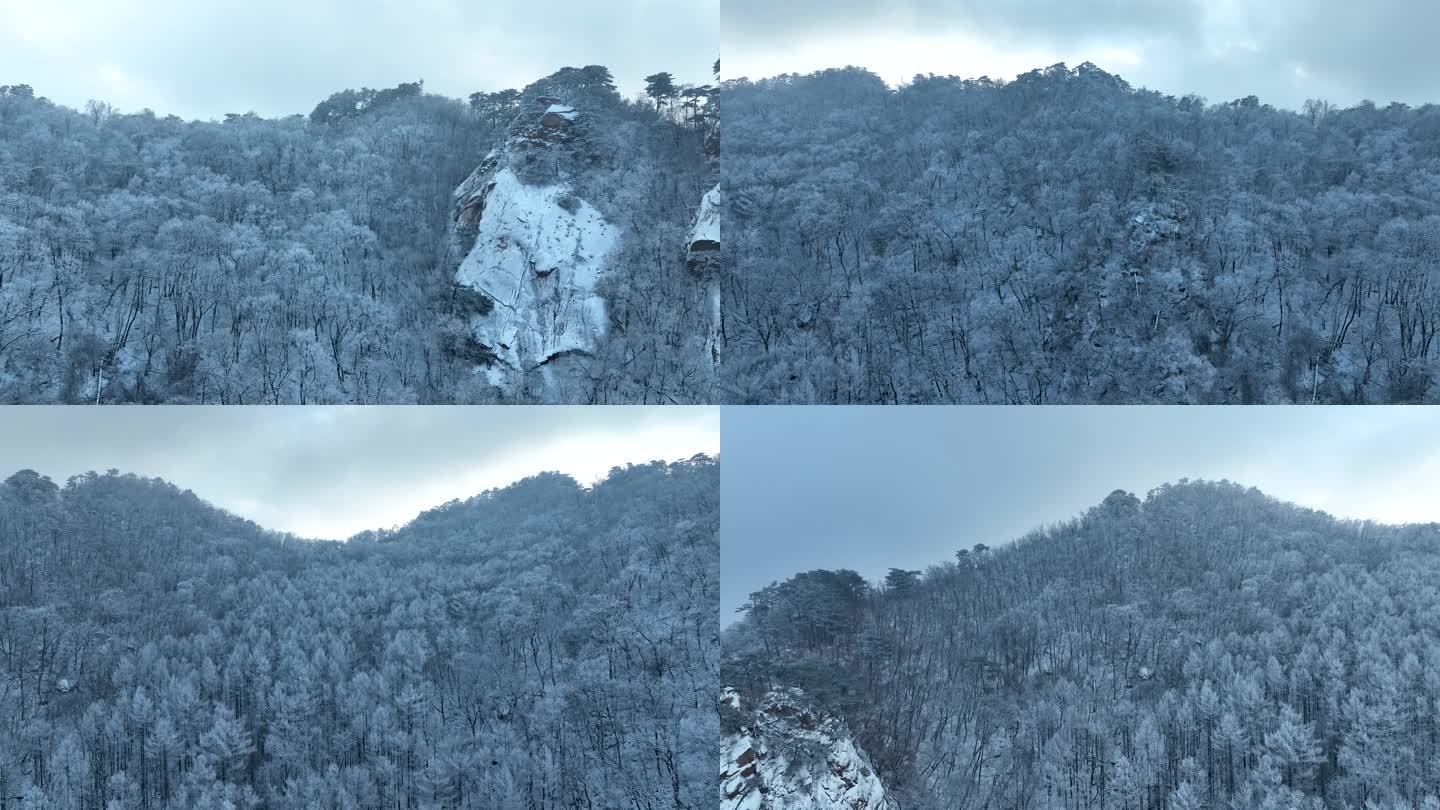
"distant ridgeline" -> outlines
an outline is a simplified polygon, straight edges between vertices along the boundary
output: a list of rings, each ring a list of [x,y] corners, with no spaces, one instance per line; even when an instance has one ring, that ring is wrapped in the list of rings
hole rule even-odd
[[[794,790],[857,790],[871,764],[890,799],[911,810],[1222,808],[1440,808],[1440,662],[1440,525],[1389,526],[1336,519],[1227,483],[1182,483],[1153,490],[1144,501],[1119,490],[1078,519],[992,550],[979,545],[923,572],[895,569],[876,587],[850,571],[810,571],[754,593],[723,640],[722,684],[733,689],[722,714],[721,802],[764,801],[764,779]],[[846,761],[844,782],[827,779]],[[805,740],[824,728],[822,747]]]
[[[421,80],[414,83],[403,83],[394,89],[376,90],[363,87],[361,91],[347,90],[333,95],[314,109],[310,116],[310,122],[319,125],[331,125],[369,113],[396,101],[420,96],[425,82]]]
[[[123,115],[96,101],[80,113],[55,105],[25,85],[0,86],[0,402],[273,404],[335,402],[682,402],[714,400],[716,314],[704,275],[695,273],[690,248],[699,202],[717,178],[704,148],[719,111],[714,87],[671,86],[650,100],[622,100],[604,67],[565,68],[526,89],[474,94],[468,103],[425,93],[423,81],[336,93],[305,115],[272,120],[234,113],[221,122],[188,122],[147,112]],[[478,231],[511,241],[500,253],[523,254],[535,230],[548,261],[524,281],[572,291],[549,309],[500,294],[491,282],[468,286],[487,266],[459,273],[458,243]],[[490,149],[516,178],[517,204],[459,227],[455,191]],[[477,323],[502,300],[517,313],[504,322]]]
[[[1312,101],[1300,113],[1273,109],[1253,96],[1220,104],[1144,91],[1088,64],[1032,71],[1009,83],[922,75],[897,90],[858,68],[727,84],[725,335],[725,387],[737,402],[1207,403],[1432,402],[1440,398],[1440,291],[1440,106],[1362,105],[1347,110]]]
[[[698,456],[686,462],[629,466],[588,489],[552,473],[426,512],[400,530],[364,533],[344,543],[299,540],[227,514],[166,483],[114,474],[77,476],[62,487],[28,470],[0,483],[0,807],[162,809],[400,807],[470,810],[703,806],[712,797],[718,723],[718,462]]]

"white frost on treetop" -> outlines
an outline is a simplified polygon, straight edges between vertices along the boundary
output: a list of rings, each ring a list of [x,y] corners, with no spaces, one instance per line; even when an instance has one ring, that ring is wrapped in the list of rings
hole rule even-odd
[[[606,326],[605,305],[594,289],[620,234],[594,207],[572,195],[565,185],[526,186],[508,167],[496,172],[486,197],[473,248],[459,269],[456,280],[485,294],[495,305],[493,312],[473,320],[474,335],[511,368],[530,369],[566,352],[591,352]]]

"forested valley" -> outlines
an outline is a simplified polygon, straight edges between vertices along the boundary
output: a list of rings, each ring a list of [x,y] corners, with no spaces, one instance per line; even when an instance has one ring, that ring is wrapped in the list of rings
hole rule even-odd
[[[806,403],[1415,403],[1436,401],[1440,319],[1440,105],[1363,104],[1346,110],[1315,100],[1298,112],[1273,108],[1254,96],[1217,103],[1137,89],[1088,63],[1035,70],[1009,82],[921,75],[895,90],[861,68],[727,83],[725,341],[727,401]]]
[[[1138,497],[1119,490],[1081,516],[993,549],[980,545],[957,550],[954,560],[921,571],[892,569],[881,583],[869,584],[855,571],[808,571],[754,593],[723,639],[722,680],[731,706],[770,704],[770,717],[814,730],[817,716],[842,718],[895,801],[908,810],[1027,808],[1134,810],[1288,810],[1301,809],[1436,810],[1440,799],[1440,525],[1391,526],[1333,518],[1230,483],[1179,482]],[[776,751],[773,743],[758,762],[777,758],[798,772],[838,773],[833,751],[827,772],[822,751]],[[750,720],[722,705],[722,728],[734,735]]]
[[[700,807],[711,794],[718,725],[718,461],[699,455],[689,461],[627,466],[587,489],[560,474],[546,474],[425,512],[402,528],[362,533],[346,542],[311,541],[264,530],[167,483],[113,472],[76,476],[62,486],[28,470],[0,483],[0,807],[9,810],[221,810],[225,808],[373,808],[507,810]]]
[[[242,404],[512,402],[542,397],[501,390],[475,370],[494,356],[472,343],[471,320],[496,304],[457,282],[453,211],[457,186],[496,148],[543,91],[584,106],[585,161],[567,159],[553,171],[590,192],[587,199],[624,234],[607,263],[602,292],[623,328],[589,354],[586,384],[567,394],[580,403],[712,399],[708,388],[669,382],[688,373],[683,331],[704,343],[709,316],[684,311],[676,289],[688,286],[685,250],[701,197],[717,180],[703,146],[718,114],[718,100],[667,74],[653,97],[622,98],[603,66],[563,69],[523,90],[474,93],[467,102],[427,93],[421,80],[386,89],[344,90],[320,102],[311,114],[275,119],[235,113],[220,121],[186,121],[148,111],[123,115],[98,100],[79,112],[50,102],[29,85],[0,85],[0,403],[117,403]]]

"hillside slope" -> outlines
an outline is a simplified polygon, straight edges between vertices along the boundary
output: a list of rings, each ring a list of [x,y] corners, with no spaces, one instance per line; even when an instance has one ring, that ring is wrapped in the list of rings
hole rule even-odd
[[[563,68],[525,89],[473,94],[467,103],[426,93],[422,82],[337,92],[307,115],[273,119],[238,113],[219,121],[185,121],[146,110],[124,115],[98,102],[83,113],[54,104],[26,85],[0,85],[0,403],[240,404],[573,402],[578,403],[714,402],[715,294],[687,265],[695,207],[717,180],[704,148],[716,111],[711,97],[668,108],[621,98],[605,67]],[[481,211],[489,184],[495,198]]]
[[[1227,483],[1183,483],[1154,490],[1143,500],[1119,491],[1076,520],[995,549],[977,546],[923,572],[893,569],[882,585],[871,586],[852,571],[811,571],[753,594],[743,619],[724,636],[723,682],[750,702],[778,687],[800,687],[821,711],[843,717],[891,795],[908,808],[1432,808],[1440,801],[1440,605],[1440,527],[1343,521]]]
[[[401,807],[456,809],[697,806],[711,795],[718,725],[712,701],[718,689],[718,462],[700,456],[687,462],[627,466],[589,489],[553,473],[428,511],[400,529],[364,533],[345,543],[306,541],[265,531],[164,483],[115,474],[79,476],[62,488],[34,474],[20,473],[0,485],[0,793],[6,806],[46,808]]]
[[[1365,103],[1346,110],[1316,103],[1299,112],[1275,109],[1253,96],[1234,100],[1176,97],[1137,88],[1088,63],[1029,71],[1010,82],[921,75],[897,89],[857,68],[726,84],[726,382],[729,400],[744,403],[1413,403],[1440,399],[1440,346],[1432,339],[1440,311],[1435,284],[1440,248],[1440,108]]]

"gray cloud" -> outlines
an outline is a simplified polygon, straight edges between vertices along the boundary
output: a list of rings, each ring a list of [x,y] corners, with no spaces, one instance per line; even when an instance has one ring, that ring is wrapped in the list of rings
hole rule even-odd
[[[764,0],[726,0],[723,21],[727,49],[778,41],[864,27],[910,31],[973,30],[1010,37],[1040,37],[1056,40],[1123,35],[1151,36],[1163,32],[1183,36],[1198,26],[1201,16],[1199,0],[1177,0],[1161,3],[1144,0],[1090,0],[1084,4],[1058,0],[1012,0],[1003,4],[981,0],[839,0],[830,3],[819,0],[779,3]]]
[[[400,4],[386,0],[218,0],[196,4],[179,0],[140,0],[119,4],[96,0],[54,0],[44,3],[0,3],[0,83],[28,83],[55,101],[77,107],[90,98],[106,100],[129,112],[147,106],[162,114],[217,118],[228,112],[255,111],[267,116],[306,113],[333,91],[363,86],[387,87],[424,77],[428,90],[459,98],[476,91],[520,87],[565,65],[604,64],[611,68],[623,93],[640,92],[644,75],[666,69],[682,80],[709,81],[709,68],[719,50],[719,0],[624,0],[602,3],[562,0],[542,6],[511,3],[466,3],[461,0],[417,0]]]
[[[1020,0],[1000,4],[975,0],[852,0],[773,3],[763,0],[729,0],[723,17],[724,47],[731,75],[802,72],[854,63],[869,68],[895,82],[920,71],[1011,78],[1017,50],[1037,60],[1092,61],[1138,85],[1173,94],[1198,93],[1218,102],[1253,94],[1277,106],[1296,108],[1308,97],[1319,97],[1347,106],[1367,97],[1381,104],[1396,100],[1416,105],[1440,100],[1434,81],[1436,66],[1432,33],[1440,28],[1440,5],[1427,0],[1380,0],[1362,5],[1341,0],[1097,0],[1080,4],[1063,0]],[[953,57],[940,66],[918,60],[916,44],[947,35],[957,36]],[[1137,55],[1138,60],[1116,58],[1117,53]],[[794,54],[792,65],[776,54]]]
[[[1440,72],[1440,59],[1436,53],[1435,31],[1440,30],[1440,4],[1425,0],[1380,0],[1368,3],[1355,3],[1344,0],[1293,0],[1268,6],[1265,20],[1258,26],[1264,49],[1274,50],[1331,84],[1344,94],[1340,102],[1368,98],[1382,104],[1396,99],[1414,104],[1440,101],[1440,88],[1435,81]]]
[[[270,528],[311,536],[341,538],[363,529],[388,527],[405,521],[424,509],[547,470],[560,470],[588,483],[613,466],[719,452],[718,408],[493,407],[308,407],[202,408],[188,407],[84,408],[8,408],[0,427],[0,480],[21,468],[33,468],[61,482],[73,474],[111,469],[162,478]]]
[[[1005,543],[1034,528],[1073,517],[1119,487],[1142,495],[1157,485],[1185,478],[1226,479],[1261,488],[1271,495],[1344,516],[1395,522],[1440,521],[1440,504],[1432,495],[1440,486],[1440,417],[1423,409],[1392,408],[1086,407],[1048,408],[726,408],[723,413],[725,463],[722,469],[722,618],[728,622],[749,593],[771,582],[813,568],[852,568],[874,580],[893,567],[918,569],[949,559],[957,548]]]

